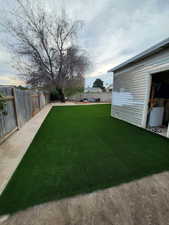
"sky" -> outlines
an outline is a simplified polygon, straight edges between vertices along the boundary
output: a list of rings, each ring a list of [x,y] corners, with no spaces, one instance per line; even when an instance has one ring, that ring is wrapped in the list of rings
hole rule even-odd
[[[58,13],[63,7],[68,15],[68,16],[74,20],[82,20],[84,24],[83,28],[79,34],[78,41],[81,47],[87,51],[92,62],[92,66],[89,71],[85,74],[85,87],[91,86],[96,78],[99,78],[103,80],[105,85],[107,86],[112,83],[113,78],[112,73],[107,73],[108,70],[157,43],[169,37],[169,0],[91,0],[41,0],[45,6],[49,11],[54,10]],[[0,42],[0,84],[15,84],[13,85],[23,84],[23,80],[17,75],[17,71],[12,66],[13,59],[5,46],[5,42]],[[9,9],[15,5],[15,0],[10,0],[7,4],[7,0],[0,0],[1,10],[2,11]],[[0,31],[0,40],[2,34]]]

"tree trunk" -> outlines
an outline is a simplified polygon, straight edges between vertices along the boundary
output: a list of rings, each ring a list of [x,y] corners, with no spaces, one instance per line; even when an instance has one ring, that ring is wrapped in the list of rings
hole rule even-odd
[[[59,88],[61,89],[58,89],[60,97],[60,101],[63,102],[65,102],[65,97],[63,88]]]

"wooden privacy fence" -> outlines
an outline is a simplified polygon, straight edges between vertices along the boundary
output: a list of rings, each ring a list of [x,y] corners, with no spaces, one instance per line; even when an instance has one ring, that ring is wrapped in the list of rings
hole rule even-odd
[[[7,114],[3,114],[0,110],[0,144],[7,137],[12,133],[21,127],[38,112],[47,104],[49,103],[49,95],[42,92],[38,92],[27,90],[21,90],[16,88],[10,87],[0,87],[0,93],[3,94],[5,101],[7,102],[6,107]]]

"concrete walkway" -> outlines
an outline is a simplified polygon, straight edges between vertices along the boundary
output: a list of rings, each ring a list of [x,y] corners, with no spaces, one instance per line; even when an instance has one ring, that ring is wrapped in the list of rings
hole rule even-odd
[[[63,200],[50,202],[33,207],[17,213],[11,216],[5,221],[0,224],[3,225],[169,225],[169,171],[158,174],[135,181],[100,191],[89,194],[76,196],[76,197],[64,199]],[[0,146],[0,186],[2,191],[21,160],[36,133],[52,106],[53,105],[48,105],[27,123],[20,130],[14,134]],[[55,105],[64,105],[62,104],[52,104]],[[68,102],[65,106],[70,104]],[[75,105],[72,102],[71,105]]]
[[[0,145],[0,194],[1,194],[7,184],[13,173],[17,167],[28,148],[38,130],[46,116],[50,110],[52,105],[48,104],[50,105],[45,106],[41,111],[32,118],[18,131],[17,131],[13,134],[4,142]]]

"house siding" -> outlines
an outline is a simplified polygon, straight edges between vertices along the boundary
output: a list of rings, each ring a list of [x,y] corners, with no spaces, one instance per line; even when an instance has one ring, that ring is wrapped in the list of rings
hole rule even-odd
[[[169,70],[169,48],[164,50],[163,50],[136,63],[133,63],[132,66],[128,66],[119,70],[114,72],[114,82],[112,94],[112,104],[111,115],[116,118],[120,119],[140,127],[146,127],[146,122],[147,108],[150,90],[150,84],[151,78],[150,74],[161,71]]]

